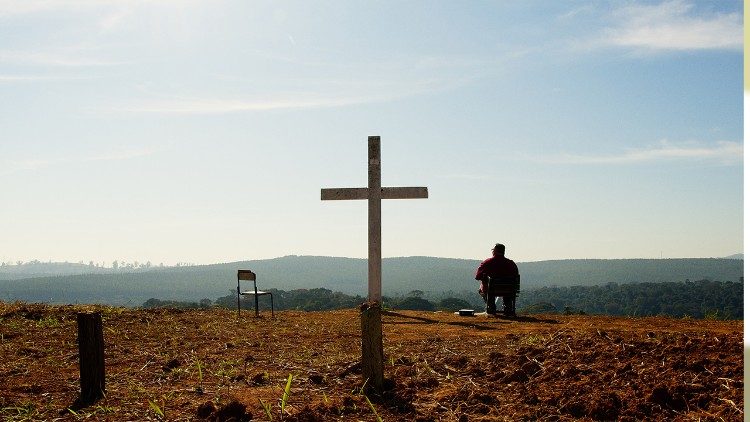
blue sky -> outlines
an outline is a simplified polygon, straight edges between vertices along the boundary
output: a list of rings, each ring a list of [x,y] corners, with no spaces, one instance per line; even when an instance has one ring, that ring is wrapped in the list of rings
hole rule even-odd
[[[320,188],[366,186],[367,135],[381,135],[383,186],[428,186],[428,200],[395,200],[383,202],[383,256],[426,255],[477,259],[487,256],[494,242],[506,243],[509,256],[518,261],[575,258],[719,257],[743,251],[742,3],[738,1],[594,2],[386,2],[102,1],[98,0],[0,1],[0,260],[132,261],[213,263],[296,254],[365,257],[367,231],[365,202],[320,202]]]

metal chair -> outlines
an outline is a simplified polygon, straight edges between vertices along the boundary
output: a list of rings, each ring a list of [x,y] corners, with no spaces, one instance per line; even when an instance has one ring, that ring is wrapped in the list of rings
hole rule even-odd
[[[237,277],[238,284],[237,285],[237,302],[238,318],[240,315],[240,295],[251,295],[255,297],[255,316],[259,317],[258,300],[259,296],[269,295],[271,299],[272,318],[274,314],[273,296],[271,292],[258,291],[256,281],[256,274],[249,270],[238,270]],[[240,290],[240,280],[249,281],[253,281],[254,288],[253,290],[243,291]]]
[[[509,299],[510,305],[510,309],[505,309],[505,314],[508,316],[515,316],[516,298],[520,291],[520,275],[510,275],[512,276],[488,277],[487,280],[487,288],[485,291],[485,300],[489,308],[494,308],[494,303],[495,297],[501,296]],[[492,301],[492,305],[490,305],[490,301]]]

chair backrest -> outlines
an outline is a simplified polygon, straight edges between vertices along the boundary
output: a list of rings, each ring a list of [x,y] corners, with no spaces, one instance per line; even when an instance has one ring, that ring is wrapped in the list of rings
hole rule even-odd
[[[510,276],[488,277],[488,288],[491,293],[493,292],[510,293],[511,291],[517,295],[520,291],[520,275],[508,275]]]
[[[255,281],[256,279],[256,274],[254,273],[250,270],[238,270],[237,274],[238,280]]]
[[[257,293],[256,274],[250,270],[238,270],[237,276],[238,278],[238,292],[239,290],[239,286],[240,280],[249,281],[253,281],[254,287],[254,292],[255,292],[257,296]]]

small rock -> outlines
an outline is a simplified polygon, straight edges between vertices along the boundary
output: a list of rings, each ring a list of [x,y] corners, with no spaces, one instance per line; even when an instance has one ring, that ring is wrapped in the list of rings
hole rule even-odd
[[[177,359],[170,359],[162,368],[164,372],[169,372],[178,367],[181,366],[181,362]]]
[[[209,401],[207,401],[199,406],[197,410],[196,414],[198,418],[204,419],[208,418],[211,414],[215,412],[216,408],[213,402]]]

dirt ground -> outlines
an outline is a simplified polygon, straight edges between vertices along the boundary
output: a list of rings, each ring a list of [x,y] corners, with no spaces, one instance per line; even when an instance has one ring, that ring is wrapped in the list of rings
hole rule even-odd
[[[11,421],[32,420],[202,420],[317,421],[321,420],[384,421],[607,420],[743,420],[742,321],[709,321],[685,319],[542,315],[514,318],[462,317],[449,313],[394,311],[383,316],[386,391],[380,395],[366,392],[358,364],[360,353],[360,324],[358,310],[323,312],[278,311],[274,319],[264,310],[261,319],[244,310],[240,318],[229,310],[146,310],[85,306],[53,306],[0,303],[0,418]],[[86,407],[78,406],[79,380],[76,311],[101,311],[104,322],[106,374],[106,397]]]

